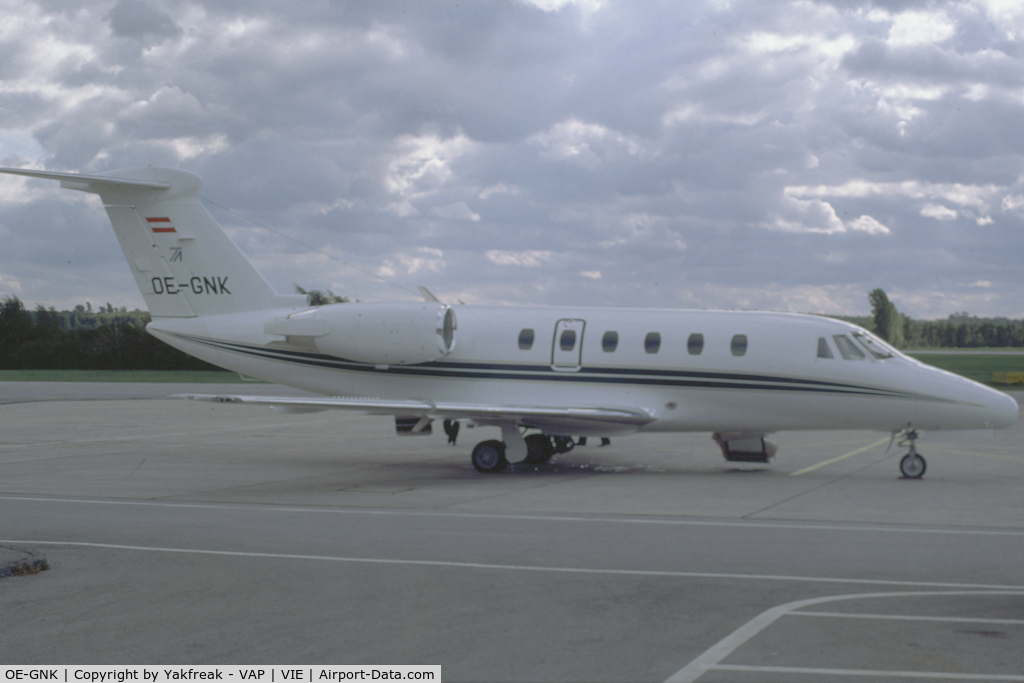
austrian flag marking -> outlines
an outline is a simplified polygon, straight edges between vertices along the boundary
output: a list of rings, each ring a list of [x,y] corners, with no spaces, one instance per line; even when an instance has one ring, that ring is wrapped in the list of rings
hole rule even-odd
[[[166,217],[147,217],[146,220],[153,233],[176,233],[175,227],[171,224],[171,220]]]

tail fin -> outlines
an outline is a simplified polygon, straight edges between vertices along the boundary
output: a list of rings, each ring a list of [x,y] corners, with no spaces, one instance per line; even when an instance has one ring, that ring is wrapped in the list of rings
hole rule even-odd
[[[0,172],[58,180],[62,187],[99,194],[148,308],[154,318],[203,316],[270,308],[281,303],[272,287],[227,236],[199,201],[200,177],[194,173],[171,169],[146,167],[116,171],[109,175],[95,176],[1,168]]]

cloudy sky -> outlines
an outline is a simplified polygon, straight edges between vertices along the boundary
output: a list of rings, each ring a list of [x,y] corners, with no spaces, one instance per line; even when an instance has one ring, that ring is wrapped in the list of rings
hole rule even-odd
[[[410,298],[409,292],[374,279],[359,268],[411,290],[422,284],[450,302],[768,309],[866,315],[868,290],[882,286],[901,310],[917,318],[944,317],[956,311],[1024,318],[1024,5],[1017,0],[779,2],[710,0],[703,3],[603,0],[306,0],[284,3],[274,0],[0,0],[0,165],[88,173],[152,164],[199,172],[208,208],[279,291],[322,287],[363,300]],[[143,307],[98,199],[42,181],[0,176],[0,295],[63,308],[85,302]]]

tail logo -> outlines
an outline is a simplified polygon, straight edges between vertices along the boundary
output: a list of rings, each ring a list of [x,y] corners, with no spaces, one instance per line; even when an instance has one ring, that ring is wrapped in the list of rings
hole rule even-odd
[[[176,229],[173,225],[168,217],[147,217],[146,220],[153,233],[176,233]]]

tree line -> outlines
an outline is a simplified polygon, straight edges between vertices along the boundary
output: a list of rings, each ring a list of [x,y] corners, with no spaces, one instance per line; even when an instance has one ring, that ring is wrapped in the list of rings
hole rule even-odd
[[[94,310],[92,304],[78,305],[72,310],[59,311],[41,304],[29,311],[17,297],[7,296],[0,303],[0,369],[25,369],[168,370],[223,370],[218,367],[190,356],[160,341],[144,330],[152,318],[147,311],[116,309],[109,303]],[[310,306],[349,302],[347,297],[336,295],[330,290],[306,290],[295,284],[296,292],[306,295]]]
[[[60,311],[40,305],[29,311],[17,297],[9,296],[0,301],[0,369],[189,370],[221,370],[216,367],[187,355],[167,345],[145,332],[145,326],[151,319],[148,311],[115,309],[109,304],[94,311],[91,305],[77,306],[72,311]]]
[[[944,320],[914,320],[899,311],[881,288],[870,291],[869,298],[872,308],[872,315],[866,327],[897,348],[967,348],[990,347],[1024,347],[1024,321],[1005,318],[980,318],[965,312],[954,313]]]

